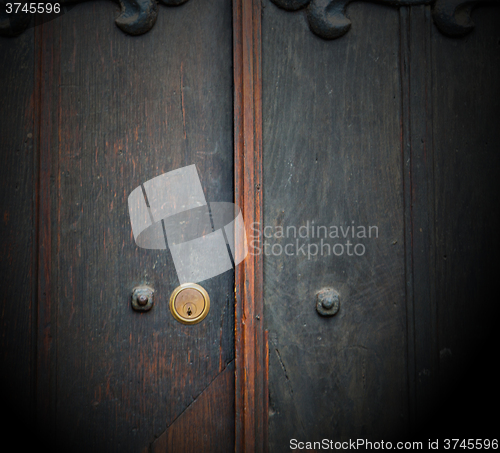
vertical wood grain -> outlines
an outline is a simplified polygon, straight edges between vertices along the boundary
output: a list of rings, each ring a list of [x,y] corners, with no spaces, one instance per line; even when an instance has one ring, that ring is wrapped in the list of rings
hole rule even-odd
[[[400,56],[402,99],[401,133],[402,137],[402,156],[404,180],[405,222],[406,287],[409,395],[412,434],[418,430],[417,425],[426,419],[436,402],[438,377],[437,324],[437,304],[435,294],[435,270],[434,177],[432,69],[431,46],[431,28],[432,24],[430,6],[400,8]]]
[[[2,432],[6,436],[13,434],[10,430],[20,425],[31,426],[34,420],[34,386],[35,378],[34,367],[36,342],[33,337],[35,319],[34,313],[35,305],[36,245],[34,204],[35,168],[34,150],[36,146],[34,109],[35,72],[34,65],[34,34],[32,29],[16,39],[0,37],[0,229],[0,337],[0,400],[5,414]]]
[[[480,402],[485,396],[492,401],[498,401],[498,393],[485,365],[495,349],[491,321],[496,311],[488,296],[494,290],[492,269],[484,263],[492,263],[499,250],[499,240],[487,233],[499,226],[498,212],[490,209],[499,186],[494,175],[499,171],[498,148],[500,142],[497,125],[500,112],[497,101],[499,64],[498,43],[493,26],[497,11],[479,13],[477,26],[472,34],[462,39],[451,39],[442,35],[433,26],[429,7],[401,8],[401,63],[403,120],[402,124],[404,173],[408,334],[408,366],[411,435],[425,437],[432,436],[447,437],[465,434],[482,437],[493,430],[489,417],[482,416],[485,407]],[[476,388],[474,396],[466,391],[461,398],[463,388]]]
[[[499,8],[478,8],[474,13],[475,29],[469,36],[453,41],[432,28],[432,64],[433,68],[432,103],[436,195],[435,202],[436,223],[435,270],[438,328],[436,353],[439,361],[438,378],[440,401],[436,417],[446,423],[442,430],[443,435],[460,432],[471,437],[485,437],[497,429],[488,409],[500,403],[500,392],[495,374],[491,372],[491,365],[497,355],[498,347],[497,329],[498,311],[497,301],[498,259],[500,252],[500,212],[498,206],[500,159],[500,39],[498,31],[500,12]]]
[[[53,42],[58,42],[60,38],[55,27],[40,25],[35,28],[36,48],[35,65],[36,88],[35,93],[36,102],[34,112],[36,117],[37,157],[37,184],[36,188],[37,232],[37,294],[36,309],[37,313],[36,326],[36,384],[37,432],[48,445],[52,445],[56,442],[57,422],[56,408],[57,402],[57,330],[58,316],[57,303],[54,303],[53,290],[58,287],[57,281],[58,275],[56,262],[58,258],[57,243],[53,239],[52,231],[56,227],[58,219],[54,214],[54,202],[57,198],[56,185],[58,172],[53,169],[57,164],[57,156],[59,144],[57,129],[60,118],[59,88],[60,82],[60,55],[58,46],[53,46]]]
[[[235,175],[235,201],[241,207],[248,233],[248,226],[262,221],[262,103],[261,58],[261,3],[257,0],[236,0],[233,4],[234,115]],[[249,254],[236,270],[236,335],[235,342],[236,366],[236,451],[247,452],[262,452],[267,448],[267,423],[266,348],[263,319],[263,279],[262,256]]]
[[[263,11],[263,114],[264,224],[273,228],[311,224],[325,226],[377,225],[378,238],[359,239],[366,247],[365,256],[316,255],[309,259],[299,251],[292,256],[274,255],[270,246],[264,258],[264,291],[266,327],[269,331],[270,452],[289,451],[290,438],[302,441],[328,439],[338,441],[359,438],[387,440],[405,436],[409,424],[407,392],[403,177],[400,133],[401,97],[399,57],[399,19],[397,10],[367,3],[353,3],[348,7],[353,28],[341,39],[325,41],[311,33],[302,14],[283,11],[268,0]],[[340,294],[340,310],[336,316],[327,319],[317,314],[315,293],[323,287],[334,287]],[[297,251],[296,238],[265,238],[269,244],[291,245]],[[298,240],[306,246],[320,240],[310,237]],[[346,243],[346,238],[324,240],[329,244]]]
[[[40,49],[40,137],[39,234],[38,391],[41,425],[51,429],[57,446],[76,451],[134,452],[143,450],[165,431],[226,367],[234,358],[234,275],[231,271],[200,284],[209,292],[212,303],[208,317],[198,325],[188,327],[173,320],[168,308],[169,295],[179,283],[171,257],[164,251],[139,249],[133,239],[126,200],[131,191],[144,182],[163,173],[195,163],[208,201],[233,201],[233,160],[231,3],[227,0],[207,3],[189,2],[177,8],[164,8],[153,30],[144,36],[130,37],[111,25],[119,7],[109,3],[88,3],[77,5],[70,13],[43,25]],[[145,283],[155,288],[155,305],[149,313],[134,312],[129,301],[133,287]],[[234,399],[232,388],[225,388],[222,401],[231,410]],[[234,415],[221,421],[231,428]],[[202,432],[210,427],[208,422],[198,427]]]
[[[264,220],[268,226],[302,225],[312,219],[320,225],[363,219],[379,224],[381,234],[374,250],[358,263],[345,258],[306,258],[269,256],[264,257],[266,321],[270,331],[270,443],[272,451],[286,451],[289,439],[369,437],[375,438],[445,436],[485,436],[495,431],[486,407],[498,402],[498,391],[490,370],[497,342],[494,338],[496,257],[500,248],[496,232],[500,221],[495,199],[498,188],[499,48],[495,25],[499,10],[478,10],[476,29],[464,39],[450,39],[433,27],[430,6],[403,8],[394,16],[393,10],[365,4],[349,6],[353,27],[345,37],[328,43],[310,34],[301,15],[281,11],[264,1],[263,27],[264,139]],[[319,319],[313,309],[315,291],[323,286],[334,286],[341,294],[341,310],[334,319]]]

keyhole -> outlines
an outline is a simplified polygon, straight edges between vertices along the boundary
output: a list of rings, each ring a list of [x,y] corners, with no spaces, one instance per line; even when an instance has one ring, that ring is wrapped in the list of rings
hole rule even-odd
[[[192,312],[191,307],[188,307],[187,310],[187,315],[190,316],[191,316]]]

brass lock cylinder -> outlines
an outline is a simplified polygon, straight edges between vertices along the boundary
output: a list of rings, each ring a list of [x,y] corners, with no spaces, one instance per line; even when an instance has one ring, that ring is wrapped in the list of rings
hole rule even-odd
[[[184,324],[195,324],[200,322],[207,316],[210,306],[210,299],[206,290],[202,287],[194,283],[187,283],[181,285],[174,290],[170,299],[170,310],[174,318],[178,321]]]

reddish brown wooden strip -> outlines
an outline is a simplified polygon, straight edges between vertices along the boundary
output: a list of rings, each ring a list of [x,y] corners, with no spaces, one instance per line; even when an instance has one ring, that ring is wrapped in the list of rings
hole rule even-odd
[[[152,443],[151,448],[151,453],[165,453],[167,450],[167,432],[165,431]]]
[[[200,395],[151,445],[151,453],[180,452],[230,452],[234,451],[234,402],[233,398],[234,388],[234,362],[231,362]],[[147,453],[147,448],[142,453]]]
[[[268,438],[268,431],[269,425],[268,423],[269,405],[269,351],[268,332],[266,329],[264,333],[265,341],[265,348],[264,352],[265,356],[264,364],[265,368],[264,381],[264,390],[263,394],[264,398],[264,409],[263,418],[264,422],[263,428],[264,450],[265,453],[268,453],[269,449]]]
[[[246,224],[249,225],[262,220],[262,197],[261,193],[262,173],[262,139],[261,26],[261,5],[259,0],[238,0],[234,2],[233,21],[234,82],[235,86],[234,104],[235,178],[235,202],[241,207]],[[245,452],[264,451],[267,420],[266,400],[267,400],[265,340],[263,322],[263,272],[261,256],[249,255],[236,271],[236,333],[235,342],[236,364],[236,450]]]

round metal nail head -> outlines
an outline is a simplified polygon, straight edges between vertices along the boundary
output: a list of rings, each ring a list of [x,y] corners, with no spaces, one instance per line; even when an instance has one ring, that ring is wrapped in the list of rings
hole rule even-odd
[[[316,309],[319,314],[323,316],[331,316],[335,315],[339,311],[340,305],[340,296],[338,292],[332,288],[324,288],[316,293]]]
[[[152,287],[146,286],[138,286],[133,289],[131,298],[132,308],[137,311],[147,311],[151,309],[153,305],[154,301],[154,291]]]

